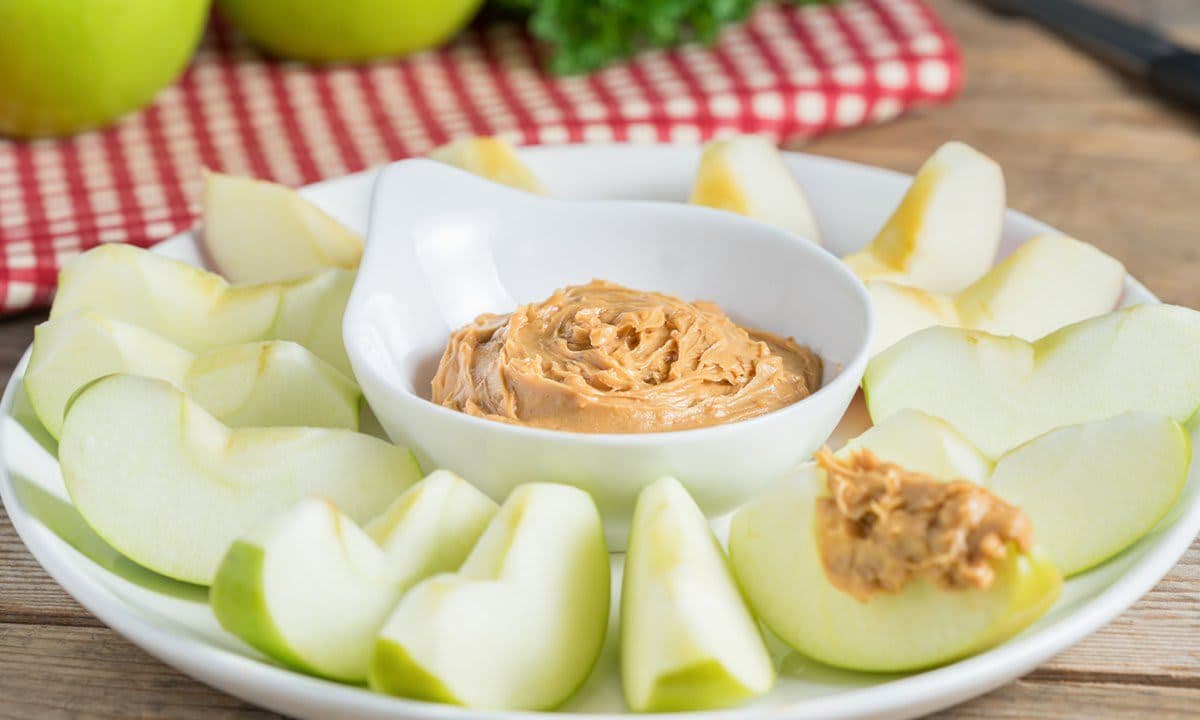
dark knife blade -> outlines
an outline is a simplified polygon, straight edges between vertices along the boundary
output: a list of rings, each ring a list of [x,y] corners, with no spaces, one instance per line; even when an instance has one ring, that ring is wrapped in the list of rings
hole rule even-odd
[[[1145,79],[1154,91],[1167,98],[1200,109],[1200,54],[1183,48],[1153,29],[1139,25],[1075,0],[983,0],[984,4],[1004,13],[1023,15],[1036,21],[1127,73]]]

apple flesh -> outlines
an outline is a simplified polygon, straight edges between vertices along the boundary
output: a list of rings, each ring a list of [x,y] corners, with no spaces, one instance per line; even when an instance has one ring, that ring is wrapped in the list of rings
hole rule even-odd
[[[1091,568],[1118,554],[1152,530],[1174,505],[1187,481],[1191,454],[1191,439],[1177,421],[1164,416],[1140,412],[1126,413],[1101,420],[1054,429],[1021,445],[993,462],[946,422],[915,410],[902,410],[846,444],[848,448],[868,447],[880,458],[938,478],[957,478],[980,484],[1021,509],[1029,516],[1040,551],[1067,577]]]
[[[863,381],[870,417],[876,424],[909,407],[946,420],[988,456],[993,458],[1056,427],[1106,418],[1132,409],[1157,413],[1184,422],[1200,408],[1200,365],[1193,361],[1200,344],[1200,312],[1168,305],[1140,305],[1076,323],[1032,343],[1013,337],[999,337],[980,331],[935,327],[917,332],[870,360]]]
[[[678,481],[667,477],[645,488],[638,497],[625,561],[621,605],[621,674],[626,701],[635,712],[668,712],[728,707],[768,691],[775,681],[775,671],[756,622],[748,610],[731,573],[724,554],[700,508]]]
[[[1187,481],[1191,455],[1190,437],[1175,419],[1134,411],[1104,420],[1056,429],[1006,454],[998,461],[988,486],[998,495],[1023,509],[1032,522],[1037,542],[1066,577],[1087,570],[1120,553],[1154,528],[1176,502]]]
[[[202,585],[210,585],[223,555],[234,541],[272,515],[313,494],[327,497],[358,523],[376,515],[421,476],[412,452],[370,436],[344,430],[317,428],[248,428],[231,430],[166,381],[131,375],[113,375],[97,380],[79,392],[67,411],[59,446],[59,459],[65,484],[77,509],[100,536],[131,560],[171,578]]]
[[[944,590],[922,580],[914,580],[899,593],[878,595],[863,603],[831,584],[821,563],[813,521],[823,476],[812,470],[768,492],[739,511],[732,522],[729,553],[739,581],[752,608],[777,636],[796,650],[823,663],[849,669],[874,672],[903,672],[941,665],[992,647],[1027,627],[1052,605],[1061,588],[1061,575],[1049,560],[1039,554],[1009,553],[993,565],[997,575],[988,589]]]
[[[1121,298],[1126,272],[1121,263],[1088,244],[1060,235],[1044,235],[1029,240],[1010,256],[958,295],[946,295],[881,279],[866,281],[876,317],[876,332],[872,344],[872,355],[878,354],[903,338],[927,327],[937,326],[960,327],[983,330],[998,335],[1011,335],[1028,340],[1035,340],[1064,326],[1111,311]]]
[[[545,189],[532,172],[518,157],[514,148],[511,144],[497,137],[473,136],[454,141],[433,150],[427,155],[430,159],[459,168],[495,182],[536,194],[545,194]]]
[[[204,178],[201,248],[216,270],[232,283],[242,284],[286,281],[309,276],[331,267],[356,270],[362,254],[364,242],[361,236],[342,225],[291,188],[271,182],[205,171]]]
[[[1011,335],[1032,341],[1070,324],[1114,310],[1122,295],[1126,271],[1120,262],[1089,244],[1061,235],[1048,234],[1029,240],[980,279],[954,298],[960,325],[998,335]]]
[[[863,603],[830,583],[822,563],[815,528],[815,503],[824,493],[824,473],[810,464],[794,477],[780,483],[738,511],[732,521],[729,548],[734,571],[752,609],[781,640],[800,652],[828,665],[869,672],[903,672],[941,665],[997,645],[1034,622],[1053,604],[1061,588],[1061,574],[1042,552],[1020,553],[1013,548],[993,565],[997,575],[987,589],[944,590],[918,578],[896,594],[880,594]],[[848,445],[870,449],[885,460],[910,462],[913,470],[940,471],[935,477],[977,480],[986,463],[949,425],[918,413],[905,413],[883,423]]]
[[[269,656],[308,673],[351,683],[365,682],[376,635],[405,590],[428,575],[456,570],[496,511],[496,504],[462,479],[446,471],[437,471],[410,488],[373,524],[375,532],[365,532],[327,500],[308,498],[238,539],[224,556],[213,582],[209,598],[220,625]]]
[[[991,266],[998,247],[1006,204],[1003,172],[995,162],[963,143],[951,142],[940,147],[920,168],[910,188],[881,231],[865,249],[846,258],[847,263],[864,281],[875,278],[891,280],[939,293],[957,293],[981,277]]]
[[[962,479],[980,485],[986,484],[993,471],[994,463],[960,433],[943,420],[914,410],[903,410],[846,443],[845,450],[868,449],[881,459],[898,464],[910,470],[945,479]]]
[[[781,228],[820,245],[820,232],[810,205],[802,188],[774,145],[761,136],[742,136],[710,142],[704,148],[690,199],[690,203],[721,209],[750,217]]]
[[[865,282],[875,316],[875,322],[870,351],[872,357],[904,338],[927,327],[941,326],[956,327],[961,323],[952,297],[886,280],[874,279]]]
[[[599,514],[592,499],[582,490],[564,485],[532,483],[518,487],[504,503],[457,574],[432,576],[409,591],[383,627],[377,642],[369,674],[370,687],[389,694],[492,710],[546,710],[560,705],[585,682],[601,650],[606,633],[610,598],[610,565]]]
[[[220,276],[164,256],[127,245],[103,245],[78,256],[63,269],[51,314],[53,318],[79,310],[93,310],[111,319],[137,325],[195,353],[235,344],[273,339],[297,342],[344,373],[352,374],[341,338],[341,320],[354,280],[354,272],[333,268],[302,280],[233,287]]]
[[[197,356],[137,326],[108,319],[87,310],[58,316],[38,326],[24,380],[31,404],[45,428],[54,438],[60,437],[66,405],[77,391],[98,378],[117,372],[163,379],[186,391],[196,403],[226,424],[236,427],[289,425],[357,429],[363,395],[355,383],[296,343],[275,341],[229,346]]]

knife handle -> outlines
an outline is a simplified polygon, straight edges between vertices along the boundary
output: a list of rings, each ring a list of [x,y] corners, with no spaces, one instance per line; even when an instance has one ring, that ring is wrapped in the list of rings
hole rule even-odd
[[[1200,53],[1181,50],[1154,60],[1149,69],[1148,81],[1151,88],[1161,96],[1188,106],[1193,109],[1200,109]]]

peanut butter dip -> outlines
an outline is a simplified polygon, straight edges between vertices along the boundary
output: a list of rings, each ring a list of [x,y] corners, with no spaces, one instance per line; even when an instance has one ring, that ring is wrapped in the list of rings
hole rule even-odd
[[[740,327],[712,302],[688,302],[665,294],[635,290],[596,279],[588,284],[563,288],[544,301],[521,306],[509,315],[484,314],[451,335],[432,383],[432,401],[479,417],[541,428],[590,433],[639,433],[690,429],[732,422],[768,413],[801,400],[820,386],[823,361],[812,351],[790,339]]]
[[[898,593],[912,578],[922,577],[945,589],[988,588],[996,575],[990,561],[1003,557],[1012,542],[1023,552],[1031,549],[1033,529],[1025,513],[979,486],[964,480],[944,482],[878,459],[870,450],[856,450],[843,460],[825,449],[816,454],[817,464],[826,472],[829,497],[818,499],[816,509],[818,543],[825,572],[834,586],[865,602],[878,593]]]

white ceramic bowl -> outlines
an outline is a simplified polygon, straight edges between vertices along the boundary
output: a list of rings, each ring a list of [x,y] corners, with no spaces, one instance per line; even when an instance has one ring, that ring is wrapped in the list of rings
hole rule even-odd
[[[344,341],[355,373],[376,416],[392,439],[414,449],[425,468],[442,467],[459,473],[499,501],[519,484],[534,481],[563,482],[588,490],[599,505],[612,549],[622,549],[637,495],[643,487],[666,474],[679,478],[711,517],[730,511],[818,448],[836,426],[861,381],[871,330],[871,308],[864,287],[835,256],[803,239],[732,214],[676,203],[554,200],[512,190],[429,160],[408,160],[386,167],[375,186],[368,243],[344,319]],[[450,332],[485,312],[509,312],[519,303],[541,300],[562,286],[586,282],[596,277],[638,288],[716,302],[741,324],[789,336],[813,348],[826,361],[824,383],[815,394],[791,406],[750,420],[702,429],[652,434],[583,434],[527,428],[474,417],[429,402],[430,381]]]

